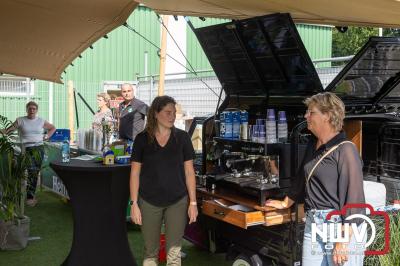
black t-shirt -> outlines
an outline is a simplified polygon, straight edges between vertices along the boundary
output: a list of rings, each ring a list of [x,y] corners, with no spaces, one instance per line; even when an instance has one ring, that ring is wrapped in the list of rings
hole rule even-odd
[[[155,138],[151,144],[148,140],[148,135],[146,131],[139,133],[134,141],[133,150],[131,161],[137,162],[141,163],[139,194],[144,200],[155,206],[167,206],[175,203],[187,195],[186,181],[184,167],[184,161],[194,160],[194,151],[190,137],[185,131],[179,129],[173,128],[169,139],[164,147],[160,146]]]
[[[134,98],[129,104],[125,106],[122,102],[119,107],[120,118],[119,131],[120,138],[125,139],[134,140],[136,136],[139,132],[143,131],[145,123],[145,117],[148,110],[148,106],[143,102],[138,99]]]

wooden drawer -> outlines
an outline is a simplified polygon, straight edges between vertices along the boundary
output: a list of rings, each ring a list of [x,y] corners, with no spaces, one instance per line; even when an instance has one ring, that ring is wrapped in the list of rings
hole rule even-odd
[[[231,224],[245,229],[250,226],[265,224],[265,217],[262,211],[255,210],[241,206],[229,201],[221,199],[215,199],[213,200],[207,200],[203,201],[202,210],[203,214],[210,216],[214,218]]]
[[[280,214],[267,216],[265,218],[265,224],[266,226],[270,226],[287,223],[291,221],[291,219],[289,211],[287,211],[287,213]]]
[[[265,214],[265,225],[267,226],[271,226],[281,224],[288,223],[292,221],[295,221],[296,216],[294,212],[291,213],[291,209],[286,209],[278,210],[276,209],[272,211],[266,211]],[[298,222],[303,222],[302,219],[304,216],[304,206],[303,204],[299,204],[298,209]]]

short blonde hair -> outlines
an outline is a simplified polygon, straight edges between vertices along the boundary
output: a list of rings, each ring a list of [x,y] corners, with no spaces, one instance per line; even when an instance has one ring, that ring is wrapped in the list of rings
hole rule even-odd
[[[97,97],[99,97],[103,98],[106,103],[106,104],[109,108],[110,104],[111,97],[107,94],[108,93],[102,92],[104,93],[99,93],[98,92]]]
[[[345,117],[345,107],[343,101],[337,96],[333,93],[329,92],[325,92],[323,93],[319,93],[311,97],[307,98],[304,102],[308,108],[311,107],[315,107],[319,110],[324,114],[329,114],[329,122],[333,128],[337,131],[342,130],[344,117]]]

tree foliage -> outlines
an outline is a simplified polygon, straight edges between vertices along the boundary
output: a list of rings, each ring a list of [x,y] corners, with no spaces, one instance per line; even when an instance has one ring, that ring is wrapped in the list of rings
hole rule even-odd
[[[383,30],[383,36],[398,37],[400,37],[400,29],[392,28],[388,28]]]
[[[370,37],[374,36],[378,36],[378,29],[369,27],[348,27],[348,29],[344,34],[335,29],[333,30],[332,43],[332,57],[337,57],[353,55],[357,53],[363,45],[367,42]]]
[[[353,55],[357,53],[363,45],[367,42],[370,37],[374,36],[378,36],[379,32],[378,28],[364,27],[348,27],[347,31],[344,33],[339,32],[336,28],[333,30],[332,43],[332,57],[337,57]],[[388,37],[400,37],[400,29],[391,28],[383,29],[383,36]]]

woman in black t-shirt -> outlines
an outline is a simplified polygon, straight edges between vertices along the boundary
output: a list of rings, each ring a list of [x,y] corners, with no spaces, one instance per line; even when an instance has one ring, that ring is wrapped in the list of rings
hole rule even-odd
[[[143,265],[158,265],[159,242],[162,224],[164,220],[165,227],[167,258],[167,265],[181,265],[180,255],[181,243],[188,216],[190,224],[195,222],[198,214],[196,199],[195,177],[193,165],[194,151],[189,135],[184,131],[174,127],[176,112],[174,99],[168,96],[159,96],[154,99],[148,113],[148,118],[145,130],[138,134],[134,142],[131,160],[130,192],[131,198],[131,218],[134,223],[141,225],[145,248]]]

